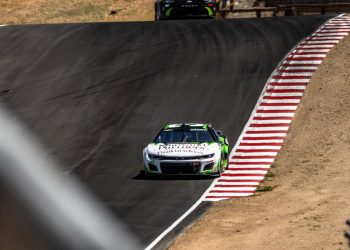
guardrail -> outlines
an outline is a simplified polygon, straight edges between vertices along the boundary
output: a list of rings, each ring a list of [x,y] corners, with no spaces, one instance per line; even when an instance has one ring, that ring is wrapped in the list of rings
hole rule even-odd
[[[128,249],[132,250],[141,248],[113,213],[84,188],[73,176],[64,175],[56,163],[27,131],[14,115],[9,114],[0,104],[0,177],[1,185],[11,191],[11,195],[26,213],[26,219],[39,227],[41,232],[35,232],[39,236],[45,236],[43,240],[50,239],[45,249],[68,249],[79,250],[92,249],[101,250]],[[24,239],[15,237],[9,241],[20,241]],[[7,248],[0,242],[0,249]]]
[[[262,7],[244,8],[234,8],[233,5],[229,5],[229,6],[223,9],[221,9],[217,12],[218,14],[217,18],[227,18],[227,15],[230,13],[249,13],[254,12],[256,13],[256,17],[261,17],[261,14],[264,12],[271,12],[273,16],[277,16],[277,15],[279,11],[276,7]]]
[[[325,4],[344,3],[350,3],[350,0],[256,0],[256,4],[264,5],[266,7],[275,7],[280,5],[284,5],[289,4],[287,5],[296,4]]]
[[[336,3],[314,4],[286,4],[280,5],[273,7],[263,7],[241,8],[235,8],[232,0],[230,0],[230,4],[227,4],[227,1],[223,1],[223,3],[219,3],[218,18],[226,18],[229,13],[248,13],[255,12],[257,17],[261,17],[262,12],[270,12],[274,16],[282,16],[280,15],[289,16],[293,16],[300,15],[304,13],[319,13],[323,15],[327,13],[334,12],[350,12],[350,3]]]

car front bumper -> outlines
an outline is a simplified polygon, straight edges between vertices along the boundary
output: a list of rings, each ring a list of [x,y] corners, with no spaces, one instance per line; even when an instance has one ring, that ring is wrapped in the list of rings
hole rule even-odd
[[[203,5],[178,5],[170,6],[172,5],[168,6],[164,6],[163,9],[164,17],[169,19],[174,18],[198,17],[215,17],[216,13],[216,8],[212,6],[210,7]]]
[[[146,173],[153,174],[176,175],[210,175],[217,174],[219,170],[219,158],[215,155],[211,158],[202,159],[180,160],[150,159],[147,154],[148,153],[144,153],[144,166]]]

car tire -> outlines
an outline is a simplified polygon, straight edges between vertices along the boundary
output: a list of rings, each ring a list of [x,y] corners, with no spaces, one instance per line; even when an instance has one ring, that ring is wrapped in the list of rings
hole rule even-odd
[[[228,154],[225,153],[225,158],[227,162],[227,163],[224,170],[227,170],[229,167],[229,161],[228,157],[229,159]]]
[[[155,4],[155,21],[159,21],[163,20],[162,11],[161,13],[160,6],[160,2],[156,3]]]
[[[157,14],[158,10],[157,3],[155,3],[154,8],[154,16],[155,14],[154,19],[156,21],[158,21],[158,12]]]
[[[220,163],[220,167],[216,173],[212,175],[212,176],[216,178],[217,177],[221,177],[222,171],[223,173],[221,166],[221,157],[219,163]]]
[[[222,173],[222,170],[220,165],[220,168],[217,173],[217,176],[220,177]]]
[[[224,153],[222,153],[221,156],[220,163],[222,163],[222,159],[226,160],[227,164],[226,162],[226,166],[222,167],[222,165],[220,169],[222,170],[223,173],[228,167],[228,160],[227,162],[228,158],[227,155]]]

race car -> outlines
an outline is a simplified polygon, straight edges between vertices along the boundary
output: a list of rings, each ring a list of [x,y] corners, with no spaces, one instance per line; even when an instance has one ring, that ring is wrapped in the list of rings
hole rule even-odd
[[[226,137],[219,131],[217,131],[209,124],[182,123],[184,124],[170,124],[165,126],[158,134],[153,141],[143,151],[144,170],[146,175],[203,175],[220,176],[223,171],[228,167],[228,160],[229,144]]]
[[[198,17],[213,18],[216,16],[216,0],[155,0],[155,21],[170,19],[181,18]]]

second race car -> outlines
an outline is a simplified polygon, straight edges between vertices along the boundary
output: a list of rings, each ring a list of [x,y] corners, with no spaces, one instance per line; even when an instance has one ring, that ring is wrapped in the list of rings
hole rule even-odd
[[[155,0],[155,19],[156,21],[169,19],[194,17],[198,18],[214,18],[216,15],[216,8],[217,8],[215,0]]]

